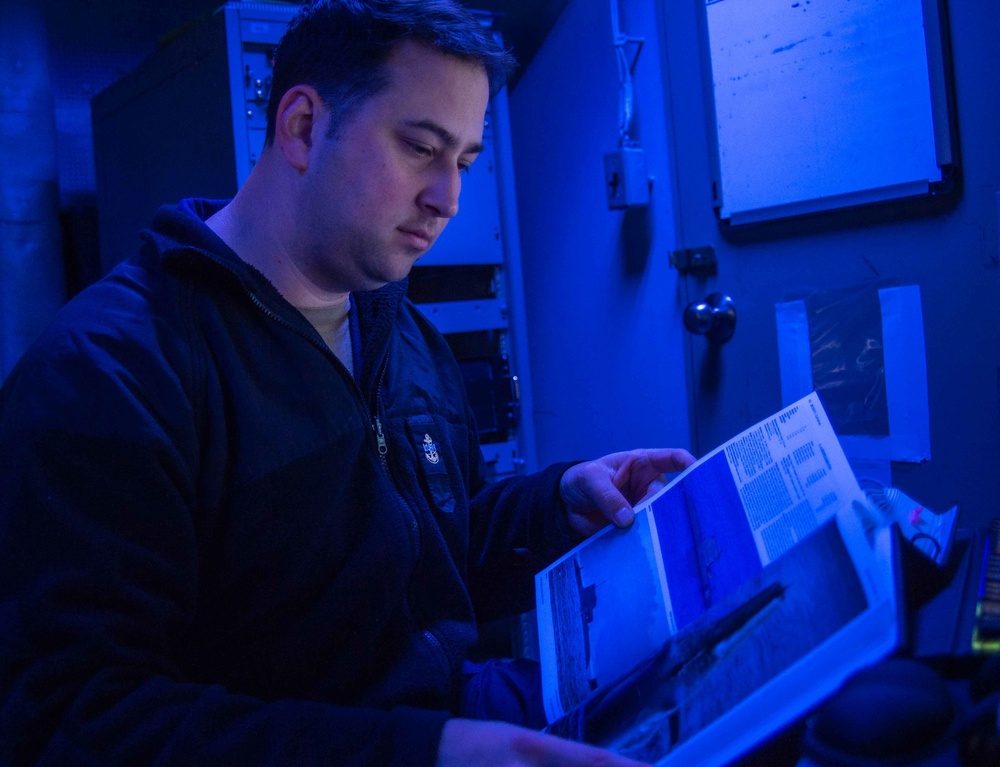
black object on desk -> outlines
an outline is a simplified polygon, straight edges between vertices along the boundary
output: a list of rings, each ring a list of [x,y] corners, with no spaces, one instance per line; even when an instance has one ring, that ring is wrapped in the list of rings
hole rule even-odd
[[[907,607],[908,641],[904,657],[893,658],[858,672],[810,718],[802,739],[804,757],[798,766],[850,767],[892,765],[896,767],[994,767],[1000,764],[1000,733],[997,726],[1000,703],[1000,654],[982,652],[990,625],[981,621],[983,599],[994,596],[989,581],[995,577],[1000,585],[1000,522],[990,530],[958,530],[951,558],[940,568],[911,548],[903,547],[904,594]]]

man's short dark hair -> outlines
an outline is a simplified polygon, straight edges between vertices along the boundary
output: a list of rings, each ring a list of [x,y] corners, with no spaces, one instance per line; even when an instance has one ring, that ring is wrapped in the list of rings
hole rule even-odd
[[[330,133],[334,134],[348,115],[388,85],[387,61],[396,44],[411,39],[431,46],[446,54],[481,65],[489,80],[491,95],[495,95],[505,84],[515,65],[514,57],[499,45],[489,30],[473,15],[451,0],[312,0],[304,3],[289,24],[276,49],[267,118],[266,144],[270,145],[274,137],[278,103],[290,88],[302,84],[313,86],[332,112]]]

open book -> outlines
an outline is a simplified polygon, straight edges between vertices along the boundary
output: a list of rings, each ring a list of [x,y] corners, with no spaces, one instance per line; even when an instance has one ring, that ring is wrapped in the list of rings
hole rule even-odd
[[[890,654],[901,642],[894,545],[890,526],[873,527],[861,490],[815,392],[718,447],[637,506],[635,523],[628,531],[607,527],[536,576],[539,647],[549,731],[660,765],[720,765],[737,758],[810,711],[853,672]]]

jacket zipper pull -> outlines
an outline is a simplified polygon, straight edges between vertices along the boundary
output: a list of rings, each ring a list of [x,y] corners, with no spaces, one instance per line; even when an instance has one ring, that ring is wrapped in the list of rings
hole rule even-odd
[[[387,443],[382,428],[381,422],[377,414],[374,418],[376,435],[378,447],[378,451],[380,455],[385,456],[387,453]]]

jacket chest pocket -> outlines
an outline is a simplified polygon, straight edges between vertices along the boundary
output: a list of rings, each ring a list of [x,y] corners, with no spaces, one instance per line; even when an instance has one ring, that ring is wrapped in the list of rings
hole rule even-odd
[[[414,416],[406,419],[405,424],[407,437],[413,450],[417,479],[425,496],[434,510],[446,514],[453,514],[456,509],[456,501],[449,470],[450,464],[457,473],[456,456],[452,455],[453,445],[448,437],[448,425],[427,416]]]

